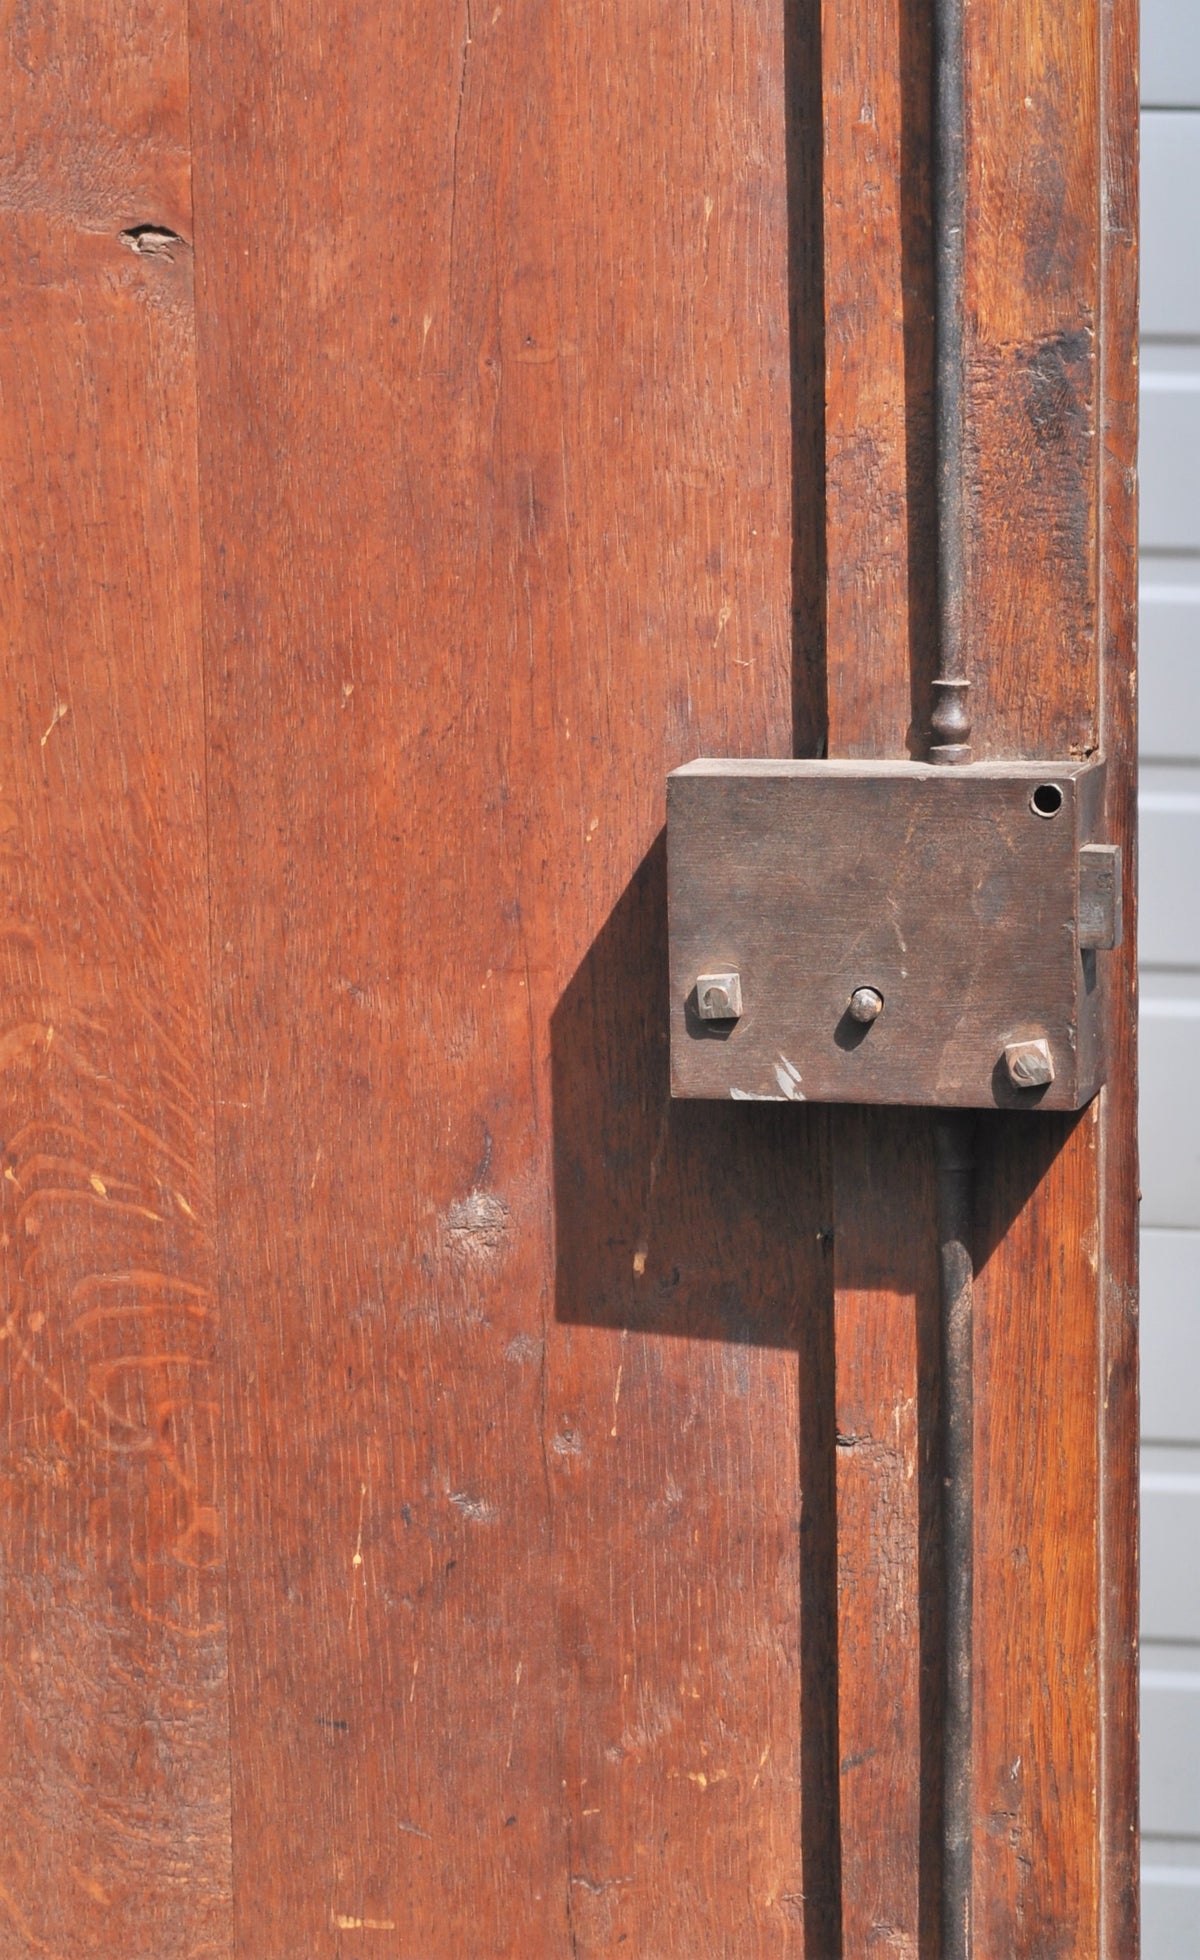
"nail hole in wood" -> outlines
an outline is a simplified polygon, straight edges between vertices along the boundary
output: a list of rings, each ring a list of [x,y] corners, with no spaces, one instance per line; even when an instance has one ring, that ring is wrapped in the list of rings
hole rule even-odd
[[[131,250],[143,256],[174,258],[173,247],[186,245],[186,241],[176,232],[166,227],[153,224],[140,224],[120,232],[120,240]]]

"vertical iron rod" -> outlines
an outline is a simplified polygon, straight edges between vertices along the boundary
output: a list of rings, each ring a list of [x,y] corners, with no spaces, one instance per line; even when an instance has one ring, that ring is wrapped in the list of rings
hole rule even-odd
[[[965,165],[964,0],[933,0],[934,86],[934,183],[935,309],[938,632],[937,669],[932,685],[930,760],[938,764],[956,764],[970,761],[969,670],[964,621],[965,547],[964,478],[964,331]]]
[[[973,1707],[973,1266],[970,1246],[973,1170],[973,1120],[968,1114],[941,1113],[934,1124],[941,1302],[941,1366],[945,1657],[942,1768],[943,1789],[942,1960],[970,1960],[972,1949]],[[936,671],[932,684],[930,761],[960,766],[971,760],[970,671],[965,629],[964,386],[965,136],[964,0],[933,0],[935,82],[934,183],[938,639]]]

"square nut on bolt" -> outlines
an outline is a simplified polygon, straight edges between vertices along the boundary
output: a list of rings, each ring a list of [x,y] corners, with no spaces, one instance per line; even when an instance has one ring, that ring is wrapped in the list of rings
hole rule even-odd
[[[743,1011],[740,975],[735,971],[726,971],[701,974],[696,981],[696,1005],[699,1018],[708,1021],[729,1021],[739,1019]]]
[[[1055,1072],[1050,1048],[1046,1039],[1034,1037],[1009,1042],[1004,1049],[1004,1061],[1009,1079],[1013,1087],[1019,1090],[1044,1089],[1054,1082]]]

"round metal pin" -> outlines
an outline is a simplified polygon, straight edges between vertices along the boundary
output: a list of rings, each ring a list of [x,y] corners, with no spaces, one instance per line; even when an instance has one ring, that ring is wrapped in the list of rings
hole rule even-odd
[[[869,1025],[875,1021],[881,1012],[884,1004],[882,996],[877,989],[867,986],[855,988],[850,998],[848,1009],[851,1018],[862,1025]]]

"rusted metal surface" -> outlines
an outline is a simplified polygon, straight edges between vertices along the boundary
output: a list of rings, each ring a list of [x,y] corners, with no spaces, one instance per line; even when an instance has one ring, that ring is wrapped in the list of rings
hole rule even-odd
[[[948,771],[925,764],[710,760],[674,772],[668,798],[673,1088],[675,1096],[1026,1108],[1080,1108],[1104,1080],[1104,956],[1081,948],[1077,910],[1080,850],[1093,840],[1103,794],[1102,763],[982,764]],[[1041,1043],[1050,1062],[1041,1077],[1011,1072],[1008,1050]],[[872,991],[882,1004],[872,1016],[855,1011],[854,1000]],[[737,980],[737,1014],[729,1010],[734,975]],[[719,1016],[707,1008],[719,993],[724,1006]]]
[[[934,417],[936,462],[937,642],[935,671],[931,686],[931,737],[928,758],[937,765],[962,765],[971,757],[970,665],[965,623],[964,386],[963,290],[966,189],[963,0],[932,0],[934,59],[933,191],[935,363]]]
[[[1109,844],[1092,844],[1081,849],[1079,867],[1079,943],[1084,949],[1112,950],[1120,946],[1123,939],[1123,869],[1120,847]]]

